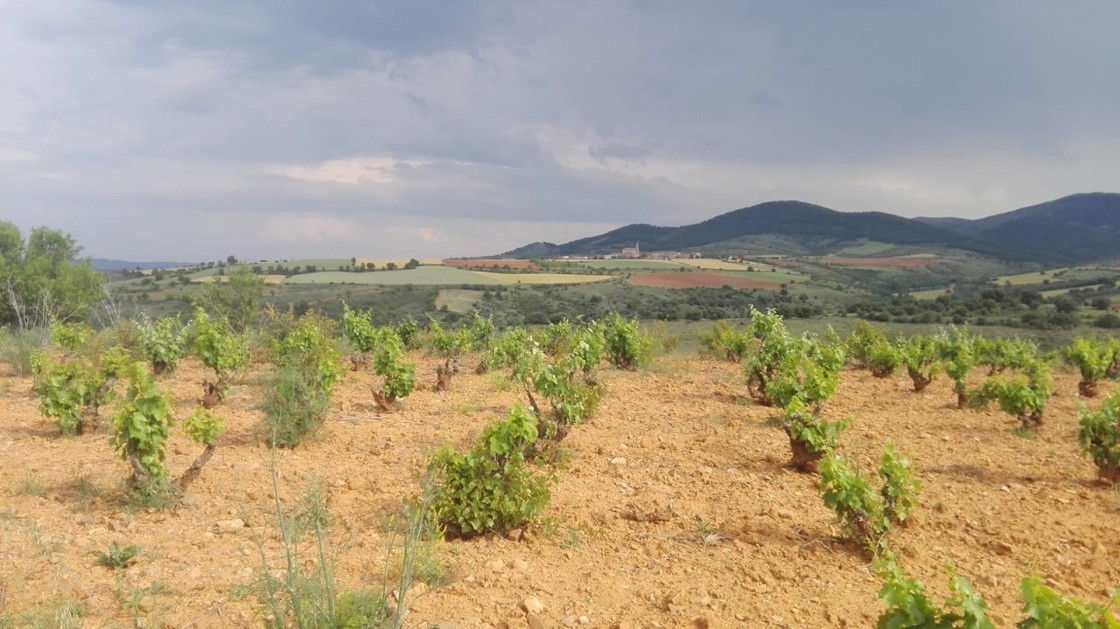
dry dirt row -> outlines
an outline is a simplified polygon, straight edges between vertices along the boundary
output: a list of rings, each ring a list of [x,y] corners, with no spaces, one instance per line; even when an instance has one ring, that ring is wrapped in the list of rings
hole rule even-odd
[[[494,537],[441,544],[447,584],[420,597],[408,618],[409,627],[527,627],[520,603],[529,595],[541,600],[544,626],[635,627],[774,627],[870,626],[881,608],[866,557],[836,539],[831,514],[820,501],[815,478],[785,469],[789,448],[773,410],[748,405],[739,366],[699,357],[669,355],[642,373],[602,372],[607,393],[597,417],[575,429],[564,443],[570,454],[541,525],[530,527],[519,542]],[[120,499],[127,466],[114,455],[104,433],[62,440],[36,409],[28,378],[0,379],[0,608],[15,618],[66,599],[83,601],[87,627],[129,626],[206,627],[260,626],[260,608],[250,589],[267,570],[257,550],[260,542],[273,569],[281,566],[268,451],[260,434],[259,387],[263,372],[253,372],[231,393],[220,448],[181,508],[159,512],[128,509]],[[1019,612],[1018,580],[1032,568],[1066,593],[1102,602],[1106,588],[1120,584],[1120,493],[1095,483],[1095,468],[1079,454],[1076,441],[1076,378],[1061,373],[1042,433],[1030,440],[1011,434],[1016,421],[998,412],[955,411],[950,386],[943,378],[921,394],[909,393],[905,377],[881,380],[850,370],[825,415],[855,418],[841,445],[870,469],[888,437],[912,460],[923,487],[912,523],[892,540],[909,570],[939,596],[947,594],[944,563],[952,561],[989,601],[997,626],[1010,626]],[[291,504],[318,478],[326,484],[333,521],[331,544],[341,548],[337,578],[342,589],[380,584],[389,533],[386,523],[413,494],[428,452],[446,441],[464,447],[485,423],[521,399],[515,387],[499,375],[460,375],[446,394],[431,391],[433,359],[416,353],[422,386],[396,415],[379,415],[370,409],[371,374],[348,374],[340,384],[325,429],[315,440],[276,455],[282,498]],[[181,414],[189,412],[204,371],[190,360],[168,383]],[[115,572],[99,566],[91,554],[114,541],[144,547],[134,567]],[[176,430],[167,465],[176,474],[187,466],[199,449]]]

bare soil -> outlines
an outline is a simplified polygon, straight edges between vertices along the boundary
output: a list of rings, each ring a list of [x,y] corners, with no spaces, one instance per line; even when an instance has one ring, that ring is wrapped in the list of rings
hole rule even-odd
[[[541,524],[528,527],[520,541],[492,537],[440,543],[445,584],[420,596],[408,617],[408,627],[528,627],[520,603],[529,595],[541,600],[543,627],[571,624],[594,627],[780,627],[871,626],[881,607],[866,556],[842,540],[819,496],[816,477],[787,469],[791,449],[774,410],[750,405],[739,366],[702,357],[666,356],[647,371],[601,373],[607,393],[595,418],[575,428],[563,443],[568,453]],[[283,567],[270,472],[270,450],[264,446],[259,383],[269,368],[263,367],[232,388],[219,412],[228,421],[215,454],[181,507],[162,511],[131,509],[121,499],[129,466],[114,454],[104,429],[76,438],[59,438],[51,421],[39,415],[26,378],[0,377],[0,609],[16,619],[63,599],[82,600],[87,627],[131,626],[206,627],[260,626],[262,611],[251,589],[267,571]],[[881,380],[850,370],[825,415],[854,418],[841,446],[870,472],[888,437],[911,459],[922,486],[920,507],[890,543],[935,596],[947,596],[946,562],[953,562],[989,602],[997,626],[1011,626],[1019,617],[1018,580],[1032,569],[1063,592],[1103,603],[1106,588],[1120,583],[1120,494],[1096,481],[1096,469],[1079,452],[1076,435],[1077,378],[1061,373],[1043,428],[1033,439],[1015,436],[1015,420],[996,411],[956,410],[951,386],[943,377],[920,394],[911,393],[905,375]],[[376,378],[363,372],[344,375],[323,431],[299,448],[275,454],[281,498],[289,506],[318,478],[326,485],[332,517],[330,546],[340,549],[336,575],[340,590],[380,585],[390,533],[386,523],[418,489],[417,479],[431,450],[448,441],[460,447],[523,396],[500,374],[459,373],[445,392],[434,392],[436,358],[414,353],[422,386],[397,413],[380,414],[368,393]],[[190,413],[206,372],[190,360],[178,372],[160,380],[173,391],[180,417]],[[116,571],[99,566],[91,553],[115,542],[144,547],[133,567]],[[168,468],[179,475],[202,449],[175,430],[168,449]]]
[[[776,289],[780,287],[780,283],[759,280],[738,276],[734,276],[713,271],[686,271],[682,272],[654,272],[635,274],[629,278],[629,282],[636,285],[663,288],[674,288],[721,287],[727,285],[739,289]]]

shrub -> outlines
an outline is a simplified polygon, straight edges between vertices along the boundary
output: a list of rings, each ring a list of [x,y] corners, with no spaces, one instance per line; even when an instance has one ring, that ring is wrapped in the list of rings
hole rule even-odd
[[[420,337],[418,323],[410,314],[398,322],[396,327],[396,331],[406,349],[417,349]]]
[[[807,473],[816,470],[820,459],[838,446],[840,434],[850,425],[847,420],[832,422],[825,421],[806,411],[802,401],[795,399],[791,405],[786,408],[786,416],[783,426],[789,440],[792,454],[790,466],[799,471]]]
[[[472,350],[472,330],[468,327],[459,327],[453,332],[449,332],[436,320],[429,315],[429,321],[427,332],[432,348],[441,356],[446,358],[453,357],[458,357]]]
[[[293,368],[305,371],[308,377],[312,378],[328,403],[335,383],[341,375],[341,362],[340,353],[333,336],[334,324],[328,319],[315,313],[309,312],[299,317],[283,335],[272,340],[270,350],[271,358],[276,365],[282,368]]]
[[[994,629],[994,625],[987,615],[987,603],[974,591],[970,582],[964,577],[955,574],[955,570],[949,565],[951,597],[939,606],[927,597],[924,585],[919,580],[906,576],[903,570],[895,561],[889,559],[876,562],[876,570],[883,583],[878,594],[886,607],[875,625],[880,629],[926,628],[937,629]]]
[[[84,322],[68,323],[57,320],[52,320],[50,326],[51,339],[57,346],[67,351],[72,352],[80,350],[94,335],[92,328]]]
[[[92,552],[97,559],[99,565],[112,569],[122,569],[127,567],[134,562],[137,556],[142,552],[142,548],[137,545],[131,545],[124,547],[120,547],[115,541],[110,543],[107,552],[97,551]]]
[[[524,387],[530,405],[537,419],[541,439],[561,440],[566,436],[571,427],[580,423],[595,412],[602,395],[601,389],[575,378],[577,371],[569,362],[550,363],[542,351],[534,346],[524,354],[514,369],[514,376]],[[545,414],[540,407],[534,393],[548,402],[551,413]]]
[[[921,392],[932,382],[938,370],[939,365],[937,361],[938,348],[936,338],[925,336],[917,336],[906,339],[900,339],[897,344],[902,362],[906,366],[908,374],[912,381],[914,392]]]
[[[532,344],[532,340],[527,330],[517,327],[507,330],[484,354],[477,371],[481,373],[501,368],[513,368]]]
[[[294,447],[300,444],[307,435],[322,426],[329,404],[329,394],[324,392],[315,375],[307,370],[298,367],[288,366],[277,370],[265,390],[262,406],[266,423],[271,430],[270,440],[276,447]]]
[[[1112,591],[1110,605],[1104,606],[1088,603],[1062,595],[1043,584],[1037,575],[1032,575],[1023,579],[1020,586],[1020,594],[1024,601],[1024,612],[1028,617],[1015,626],[1024,629],[1069,628],[1076,629],[1085,628],[1120,629],[1120,617],[1112,609],[1120,600],[1120,593]]]
[[[986,380],[980,390],[980,395],[987,400],[995,399],[1004,412],[1017,418],[1020,422],[1022,430],[1029,431],[1041,426],[1045,407],[1053,392],[1049,371],[1042,362],[1035,362],[1026,368],[1025,372],[1010,377],[997,375]]]
[[[113,397],[112,389],[118,374],[128,362],[127,353],[119,347],[115,347],[101,355],[94,358],[74,357],[57,361],[46,355],[39,355],[33,362],[34,382],[33,389],[40,399],[39,409],[43,415],[56,418],[61,433],[65,435],[84,434],[89,424],[99,421],[99,408]]]
[[[1081,377],[1078,387],[1079,393],[1084,397],[1095,397],[1097,393],[1099,380],[1106,378],[1113,361],[1113,353],[1108,345],[1087,338],[1079,337],[1067,348],[1062,353],[1066,363],[1078,367]]]
[[[785,408],[796,398],[815,415],[819,413],[823,405],[835,392],[839,384],[839,374],[845,363],[844,347],[838,344],[824,343],[804,336],[799,339],[790,340],[784,353],[778,358],[777,367],[773,370],[766,388],[766,392],[774,406]]]
[[[373,392],[374,398],[383,410],[390,411],[399,407],[402,400],[413,392],[415,385],[415,368],[413,364],[403,362],[403,344],[393,328],[380,328],[379,333],[379,348],[374,360],[374,371],[382,377],[382,388]]]
[[[921,485],[911,476],[910,462],[899,455],[889,443],[880,459],[878,474],[883,484],[876,492],[866,477],[838,453],[830,452],[820,460],[819,469],[821,478],[820,485],[825,504],[834,511],[845,535],[875,555],[886,548],[885,539],[892,525],[902,523],[917,503],[916,494]]]
[[[798,351],[797,341],[787,332],[781,317],[772,309],[763,314],[752,306],[751,313],[751,322],[747,331],[750,337],[759,341],[757,349],[744,363],[744,369],[747,375],[748,392],[756,403],[766,406],[773,404],[773,398],[769,386],[777,371],[790,353]]]
[[[175,483],[179,491],[185,492],[189,487],[199,476],[204,466],[213,455],[216,449],[216,440],[223,430],[224,421],[202,408],[196,408],[194,412],[184,421],[183,428],[191,439],[205,446],[204,451],[193,461],[191,465]]]
[[[137,361],[125,369],[129,384],[123,405],[114,418],[115,431],[112,441],[122,458],[130,464],[132,471],[130,485],[141,497],[154,499],[170,490],[169,476],[165,467],[165,442],[173,422],[170,396],[156,385],[146,363]]]
[[[141,319],[138,325],[139,331],[139,342],[144,355],[150,362],[153,372],[158,375],[167,372],[173,372],[187,351],[187,342],[185,329],[178,317],[162,317],[152,321]]]
[[[1120,390],[1111,394],[1104,402],[1099,410],[1094,412],[1083,407],[1078,411],[1079,423],[1079,440],[1083,451],[1088,454],[1098,468],[1099,476],[1114,483],[1120,483]]]
[[[733,362],[741,362],[743,357],[750,348],[751,338],[747,333],[738,330],[726,321],[720,320],[715,323],[711,331],[706,333],[701,333],[700,338],[702,345],[714,356],[721,356]]]
[[[490,532],[504,534],[539,515],[547,505],[550,497],[548,478],[530,472],[524,468],[525,452],[536,441],[538,432],[536,418],[522,407],[515,405],[505,419],[491,422],[464,455],[446,445],[429,459],[428,469],[434,476],[434,493],[432,508],[435,519],[450,534],[465,537]]]
[[[892,376],[902,362],[901,353],[897,347],[887,340],[883,339],[871,346],[867,352],[866,363],[873,376],[880,378],[886,378]]]
[[[614,366],[619,369],[634,370],[648,362],[651,356],[652,342],[649,336],[641,327],[637,319],[626,320],[616,312],[605,321],[604,335],[608,360]]]
[[[1001,373],[1009,369],[1021,370],[1037,359],[1038,349],[1036,345],[1030,342],[1017,339],[998,339],[994,340],[976,339],[974,343],[974,350],[978,364],[988,366],[990,375]]]
[[[855,323],[852,333],[845,342],[848,354],[855,365],[861,368],[873,368],[874,363],[873,358],[877,350],[881,351],[881,348],[885,345],[889,346],[889,342],[883,332],[865,320],[860,320]]]
[[[43,328],[19,329],[12,329],[4,325],[0,329],[0,361],[10,365],[15,376],[24,376],[32,374],[33,356],[39,354],[49,341],[49,331]]]
[[[371,353],[376,349],[379,335],[371,320],[371,315],[368,311],[364,312],[358,312],[351,309],[344,302],[343,320],[344,333],[351,346],[358,351],[365,354]]]
[[[956,328],[938,338],[938,354],[946,374],[954,381],[954,391],[957,396],[957,408],[965,408],[969,403],[969,395],[967,389],[967,377],[976,363],[976,355],[974,349],[975,341],[965,331]]]
[[[192,347],[204,365],[213,370],[217,379],[216,388],[224,393],[235,373],[243,368],[248,364],[250,352],[248,338],[241,334],[234,333],[228,322],[222,318],[214,322],[202,308],[196,306],[191,325]]]

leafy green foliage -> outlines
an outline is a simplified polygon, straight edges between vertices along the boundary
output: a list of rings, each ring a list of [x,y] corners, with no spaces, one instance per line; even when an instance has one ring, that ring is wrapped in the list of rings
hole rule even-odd
[[[561,428],[561,433],[547,436],[561,438],[566,434],[561,427],[569,427],[580,423],[595,412],[602,395],[601,389],[576,378],[576,368],[566,361],[551,362],[539,348],[534,346],[524,354],[514,369],[514,376],[524,387],[538,420],[547,421],[547,430],[552,431]],[[533,392],[549,402],[551,414],[544,417]]]
[[[138,322],[139,343],[155,374],[173,372],[187,351],[187,337],[185,328],[177,317],[162,317],[153,321],[143,318]]]
[[[831,422],[826,421],[808,412],[799,398],[795,398],[786,409],[786,416],[783,426],[791,445],[792,455],[791,467],[803,472],[810,472],[816,470],[818,461],[825,455],[838,447],[840,434],[848,427],[850,422],[846,420]]]
[[[770,390],[770,384],[781,365],[789,359],[788,354],[798,352],[798,341],[788,333],[780,315],[773,310],[762,313],[752,307],[750,324],[747,329],[747,335],[759,342],[757,349],[750,357],[743,362],[746,374],[749,394],[756,403],[767,406],[774,403],[773,394]]]
[[[811,409],[814,415],[819,413],[822,406],[835,392],[839,384],[839,375],[846,361],[845,348],[841,344],[826,343],[804,336],[798,339],[790,339],[785,346],[785,351],[778,359],[777,367],[773,372],[765,390],[774,406],[787,408],[795,398],[801,402],[803,407]]]
[[[1099,380],[1104,379],[1108,374],[1114,359],[1112,347],[1108,344],[1091,339],[1079,337],[1067,348],[1062,352],[1066,363],[1078,367],[1081,377],[1079,384],[1079,393],[1085,397],[1096,397]]]
[[[183,423],[183,429],[192,440],[207,446],[212,446],[224,428],[224,421],[203,408],[197,408]]]
[[[1049,371],[1044,363],[1036,361],[1027,366],[1024,373],[1015,374],[1011,376],[1001,375],[992,376],[981,385],[980,394],[986,399],[995,399],[1002,411],[1019,419],[1023,430],[1033,430],[1042,424],[1044,409],[1053,392],[1053,387]]]
[[[1100,476],[1115,483],[1120,483],[1120,391],[1114,391],[1095,412],[1083,407],[1078,411],[1079,423],[1079,441],[1082,449],[1097,465]]]
[[[994,629],[994,625],[987,615],[987,603],[974,591],[970,582],[964,577],[955,574],[955,570],[950,566],[950,598],[939,606],[928,598],[924,585],[917,579],[906,576],[902,568],[892,559],[876,561],[876,569],[883,583],[879,591],[879,596],[886,608],[876,622],[877,629],[906,629],[910,628],[945,629]]]
[[[165,444],[172,421],[170,396],[156,385],[146,363],[136,361],[123,371],[130,380],[123,405],[114,418],[115,431],[112,442],[123,458],[131,464],[133,470],[132,483],[134,488],[142,493],[163,491],[170,481],[164,463],[166,458]]]
[[[516,327],[508,330],[495,342],[491,346],[483,355],[480,371],[488,371],[497,369],[514,367],[531,345],[532,340],[528,331],[520,327]]]
[[[43,227],[33,228],[26,240],[15,225],[7,221],[0,221],[0,277],[4,278],[5,297],[0,300],[0,324],[24,330],[45,326],[52,321],[81,321],[88,317],[104,295],[104,279],[101,273],[92,268],[88,259],[80,260],[81,248],[71,236],[63,232]]]
[[[899,455],[889,443],[880,459],[878,472],[882,485],[878,491],[874,490],[868,479],[842,456],[834,452],[827,453],[819,462],[820,484],[824,504],[834,511],[845,535],[873,554],[885,550],[885,539],[892,525],[903,522],[917,502],[916,495],[921,486],[911,475],[910,462]]]
[[[859,320],[855,324],[849,337],[845,342],[849,357],[856,366],[869,369],[873,368],[873,356],[877,349],[890,343],[883,332],[865,320]]]
[[[1021,629],[1040,629],[1057,628],[1084,629],[1120,629],[1120,618],[1112,608],[1120,601],[1120,593],[1113,592],[1109,606],[1104,606],[1088,603],[1062,595],[1043,584],[1037,575],[1027,576],[1021,583],[1020,593],[1025,603],[1023,611],[1028,617],[1015,626]]]
[[[415,319],[410,314],[401,319],[396,327],[396,331],[406,349],[414,349],[418,347],[420,335],[419,325]]]
[[[67,323],[57,320],[52,320],[50,330],[52,341],[62,349],[72,352],[80,350],[94,335],[93,329],[84,322]]]
[[[276,365],[282,368],[292,368],[302,370],[315,381],[322,395],[329,401],[335,383],[341,375],[341,355],[333,336],[334,323],[328,319],[313,312],[308,312],[293,321],[291,325],[286,327],[282,335],[272,339],[270,350],[271,358]]]
[[[432,506],[434,517],[451,534],[469,536],[490,532],[502,534],[535,518],[547,506],[550,496],[548,478],[529,472],[524,466],[526,450],[537,440],[537,419],[523,407],[514,406],[506,419],[492,421],[464,455],[446,445],[429,459],[428,470],[433,474],[435,491]]]
[[[39,397],[39,409],[44,416],[56,418],[61,432],[65,435],[83,434],[87,422],[98,420],[100,406],[109,402],[113,395],[112,388],[117,376],[129,359],[126,352],[121,347],[115,347],[95,358],[74,357],[57,361],[45,353],[38,355],[33,362],[32,368],[35,378],[33,389]]]
[[[875,377],[884,378],[891,376],[902,363],[902,354],[896,346],[884,339],[874,343],[867,352],[866,361],[868,368]]]
[[[989,366],[989,376],[1009,370],[1020,370],[1024,369],[1038,359],[1038,347],[1033,343],[1019,339],[1000,339],[990,340],[977,338],[974,342],[973,348],[978,364]]]
[[[617,368],[621,369],[634,370],[648,362],[651,358],[652,342],[649,335],[641,327],[637,319],[628,320],[616,313],[606,319],[604,333],[607,356],[610,363]]]
[[[288,366],[277,370],[265,388],[262,406],[266,423],[271,430],[270,439],[276,447],[294,447],[300,444],[308,434],[322,426],[329,404],[329,395],[325,393],[313,373],[298,367]]]
[[[967,378],[973,368],[978,363],[975,348],[976,340],[969,336],[966,331],[954,327],[949,332],[938,337],[938,355],[946,374],[954,381],[954,391],[957,395],[958,408],[965,408],[968,404],[969,399],[967,387]]]
[[[709,353],[715,356],[722,356],[728,360],[738,363],[742,361],[743,357],[750,349],[751,337],[748,333],[738,330],[727,321],[721,320],[715,323],[710,331],[706,333],[701,333],[700,340]]]
[[[371,321],[371,313],[352,310],[348,305],[344,304],[344,308],[342,320],[345,335],[351,346],[360,352],[371,353],[377,348],[378,334],[375,327]]]
[[[932,382],[937,373],[939,366],[938,359],[938,343],[935,338],[927,336],[917,336],[899,340],[896,344],[899,350],[901,358],[913,383],[913,392],[921,392]]]
[[[127,567],[134,562],[137,557],[142,551],[142,547],[135,545],[131,545],[124,547],[119,546],[114,540],[109,546],[107,552],[97,551],[93,551],[99,565],[112,569],[122,569]]]
[[[245,333],[260,316],[260,301],[264,291],[264,278],[252,272],[250,268],[238,265],[227,274],[205,284],[198,301],[217,318],[226,322],[230,330],[238,334]]]
[[[191,325],[192,347],[202,362],[215,372],[220,384],[228,382],[234,372],[245,367],[249,360],[249,343],[246,336],[233,332],[228,322],[223,319],[214,322],[202,308],[196,306]]]
[[[470,327],[462,326],[451,332],[447,331],[437,320],[429,316],[429,321],[427,332],[432,348],[440,355],[446,357],[458,357],[472,350],[473,333]]]
[[[378,333],[378,350],[373,362],[373,371],[382,377],[382,388],[374,393],[375,399],[384,410],[391,410],[415,389],[415,365],[403,361],[404,348],[401,339],[393,328],[379,328]]]
[[[888,521],[894,524],[901,524],[918,503],[916,495],[921,488],[920,483],[911,474],[911,462],[900,455],[889,441],[880,459],[878,470],[878,474],[883,483],[880,492],[883,502],[884,514]]]

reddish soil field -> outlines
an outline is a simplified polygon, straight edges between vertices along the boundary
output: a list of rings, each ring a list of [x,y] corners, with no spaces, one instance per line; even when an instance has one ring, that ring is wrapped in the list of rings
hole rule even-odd
[[[653,272],[636,274],[629,277],[629,282],[636,285],[663,288],[674,288],[721,287],[725,285],[740,289],[778,289],[782,284],[726,274],[713,271],[687,271],[685,272]]]
[[[875,266],[912,268],[926,266],[936,261],[936,258],[864,258],[842,257],[825,257],[820,259],[821,264],[827,264],[845,266]]]
[[[818,493],[817,478],[787,469],[789,446],[775,410],[748,404],[741,366],[706,358],[672,355],[639,372],[601,371],[606,393],[598,413],[562,442],[568,453],[540,525],[529,526],[520,542],[493,537],[441,543],[446,583],[418,597],[406,621],[406,627],[528,627],[520,602],[533,595],[543,603],[542,626],[637,627],[870,627],[882,608],[867,557],[842,540]],[[19,620],[64,599],[82,602],[85,627],[260,627],[264,613],[252,591],[265,573],[283,567],[270,472],[270,450],[263,445],[258,406],[263,368],[232,389],[220,413],[227,421],[217,452],[181,507],[162,511],[129,508],[120,500],[128,467],[115,455],[105,432],[60,439],[51,421],[38,415],[27,378],[0,377],[0,610]],[[865,372],[848,371],[824,413],[830,418],[852,417],[840,448],[871,471],[888,437],[913,461],[922,503],[890,542],[911,574],[923,580],[938,601],[948,595],[945,564],[951,560],[988,601],[997,627],[1008,627],[1021,618],[1017,582],[1032,568],[1062,592],[1098,602],[1120,581],[1120,493],[1096,483],[1095,469],[1078,450],[1076,377],[1060,373],[1041,433],[1030,440],[1011,434],[1016,421],[997,411],[956,410],[950,383],[942,377],[921,394],[910,393],[907,377],[875,379]],[[431,391],[435,358],[413,353],[421,386],[398,413],[383,415],[369,409],[372,374],[347,374],[340,383],[323,431],[296,449],[275,454],[281,498],[291,507],[317,477],[326,485],[332,517],[327,545],[340,550],[335,579],[340,590],[379,585],[390,535],[384,524],[417,489],[417,478],[430,451],[449,441],[461,449],[491,420],[525,397],[503,374],[459,374],[445,394]],[[191,410],[204,369],[192,360],[162,382],[173,392],[180,417]],[[92,553],[114,542],[144,547],[135,564],[117,572],[97,565]],[[174,475],[186,468],[200,448],[174,428],[166,463]]]
[[[458,259],[446,259],[442,261],[444,265],[459,268],[488,268],[492,267],[501,268],[508,266],[511,269],[536,269],[540,266],[528,260],[481,259],[474,259],[470,260]]]

